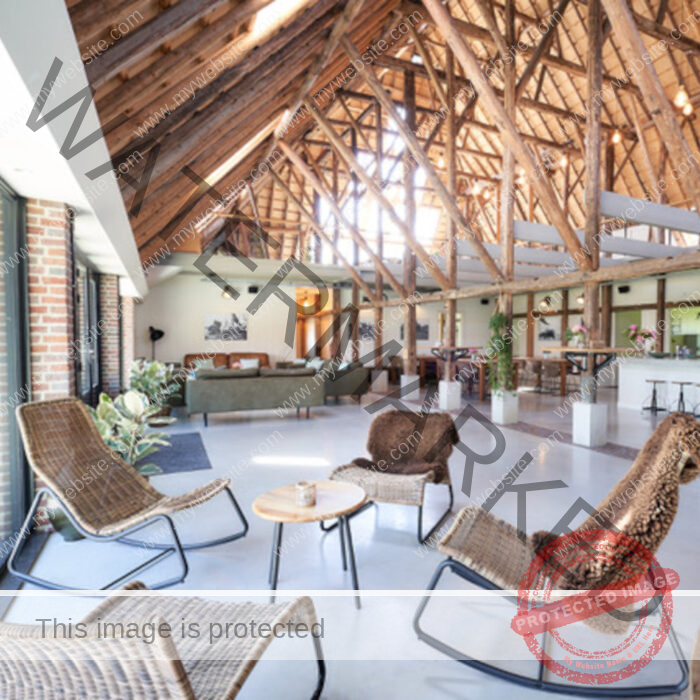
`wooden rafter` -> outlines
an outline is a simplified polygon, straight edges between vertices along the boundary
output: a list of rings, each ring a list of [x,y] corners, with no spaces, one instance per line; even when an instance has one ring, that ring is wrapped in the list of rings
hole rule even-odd
[[[540,169],[531,152],[520,137],[514,123],[509,117],[482,70],[478,60],[457,29],[445,7],[436,0],[423,1],[465,72],[479,87],[480,97],[503,138],[510,143],[517,158],[531,182],[535,191],[551,222],[558,230],[568,250],[581,269],[591,269],[591,261],[587,253],[581,249],[580,243],[572,227],[560,206],[556,195],[549,182],[539,176]]]

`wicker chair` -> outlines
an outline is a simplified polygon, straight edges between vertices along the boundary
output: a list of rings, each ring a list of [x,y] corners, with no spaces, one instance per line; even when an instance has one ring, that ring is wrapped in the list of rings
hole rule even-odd
[[[6,700],[85,698],[108,698],[229,699],[235,698],[274,637],[246,636],[239,638],[232,635],[210,645],[207,631],[211,623],[250,623],[286,626],[288,622],[316,625],[316,616],[311,598],[304,597],[282,604],[223,603],[215,600],[192,597],[147,597],[136,595],[109,597],[84,619],[86,638],[54,636],[53,625],[48,625],[42,636],[41,626],[0,623],[0,696]],[[104,623],[136,623],[141,629],[144,624],[170,624],[171,636],[155,634],[153,643],[116,636],[112,627],[106,637]],[[319,637],[312,636],[319,671],[317,685],[312,697],[320,697],[325,679],[325,666]],[[198,623],[202,632],[198,638],[181,638],[182,620]],[[146,588],[137,582],[127,587],[133,590]]]
[[[700,471],[700,449],[695,438],[700,424],[690,416],[676,413],[668,417],[660,424],[644,446],[630,469],[594,513],[577,528],[576,533],[605,527],[594,517],[602,513],[615,513],[608,527],[629,536],[653,555],[667,534],[676,515],[679,498],[679,485],[695,479]],[[533,559],[541,548],[556,541],[555,534],[540,531],[529,537],[520,530],[479,507],[469,506],[460,511],[438,548],[447,558],[439,564],[428,586],[429,592],[436,588],[445,569],[486,590],[519,590]],[[523,686],[554,692],[611,697],[641,697],[679,693],[688,686],[688,667],[673,628],[668,636],[680,668],[680,679],[677,684],[617,688],[577,686],[543,680],[543,665],[538,678],[524,676],[470,657],[421,629],[420,621],[430,597],[426,596],[418,607],[414,619],[414,628],[419,638],[438,650],[471,667]],[[603,551],[593,562],[580,560],[581,550],[572,550],[571,559],[580,561],[571,566],[577,578],[573,582],[560,578],[561,567],[552,577],[553,589],[589,590],[603,587],[632,575],[629,571],[647,574],[626,547],[625,572],[611,565],[608,551]],[[627,623],[621,626],[619,620],[600,615],[584,622],[599,632],[619,634],[627,630]],[[634,498],[620,499],[630,488],[636,493]],[[674,451],[681,454],[681,460],[670,458]],[[680,444],[689,445],[689,452],[678,448]]]
[[[377,469],[363,467],[353,463],[336,468],[328,478],[358,485],[367,492],[368,502],[352,516],[377,502],[418,506],[417,538],[421,544],[429,539],[450,513],[453,505],[453,493],[447,462],[458,437],[452,418],[448,413],[431,413],[425,416],[425,424],[421,429],[401,411],[391,410],[379,414],[373,421],[370,428],[367,447],[373,464],[385,463],[402,466],[403,473],[391,473]],[[449,505],[426,535],[422,534],[425,491],[427,484],[442,484],[448,487]],[[430,463],[426,462],[426,455],[438,441],[443,439],[447,433],[450,438]],[[322,530],[327,531],[334,527],[328,527],[321,523]],[[414,438],[417,430],[422,434],[418,439]],[[400,450],[405,445],[408,449],[406,453]]]
[[[74,588],[56,582],[42,579],[17,568],[17,561],[31,533],[35,517],[44,497],[50,496],[56,499],[76,529],[87,538],[99,541],[117,541],[141,547],[143,551],[158,550],[158,554],[105,586],[110,589],[174,553],[180,558],[181,574],[154,585],[156,589],[182,582],[189,573],[184,551],[212,546],[239,539],[247,534],[248,524],[230,488],[230,479],[218,478],[186,494],[170,497],[161,494],[131,466],[110,450],[103,441],[85,405],[79,399],[71,398],[25,404],[17,408],[18,423],[29,463],[44,485],[38,490],[8,562],[10,572],[23,581],[52,589]],[[171,515],[206,502],[222,491],[226,492],[243,527],[241,531],[213,540],[187,544],[181,543]],[[172,535],[172,543],[164,544],[160,533],[149,542],[128,539],[129,535],[159,522],[165,525],[165,536]]]

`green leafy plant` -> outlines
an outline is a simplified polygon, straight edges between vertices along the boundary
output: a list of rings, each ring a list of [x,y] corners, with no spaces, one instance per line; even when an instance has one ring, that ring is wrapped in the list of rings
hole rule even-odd
[[[148,431],[148,420],[159,412],[161,407],[151,405],[146,395],[138,391],[130,391],[112,400],[107,394],[101,393],[97,408],[90,410],[101,436],[108,447],[144,476],[158,474],[163,471],[154,463],[142,463],[144,459],[157,451],[162,446],[169,446],[166,433]],[[163,419],[171,424],[174,419]]]
[[[142,359],[132,362],[130,374],[130,390],[137,391],[146,396],[150,405],[161,407],[166,405],[169,397],[179,392],[181,388],[176,381],[173,365],[167,365],[158,361],[147,361]]]
[[[490,384],[493,392],[513,391],[514,387],[514,368],[512,352],[512,340],[508,333],[508,320],[506,314],[496,311],[489,320],[489,329],[491,333],[489,344],[491,351],[491,367]]]

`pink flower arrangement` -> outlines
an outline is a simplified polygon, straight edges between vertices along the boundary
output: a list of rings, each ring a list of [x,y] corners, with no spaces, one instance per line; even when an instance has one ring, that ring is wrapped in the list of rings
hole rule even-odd
[[[628,339],[635,343],[642,343],[646,340],[651,339],[656,340],[657,334],[654,330],[642,329],[638,328],[637,324],[631,324],[628,329]]]

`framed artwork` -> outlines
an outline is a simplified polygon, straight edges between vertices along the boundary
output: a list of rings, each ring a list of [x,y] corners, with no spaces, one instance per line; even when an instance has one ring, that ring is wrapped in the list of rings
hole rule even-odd
[[[204,340],[246,341],[248,337],[248,323],[249,315],[244,312],[239,313],[230,313],[208,314],[204,316]]]

